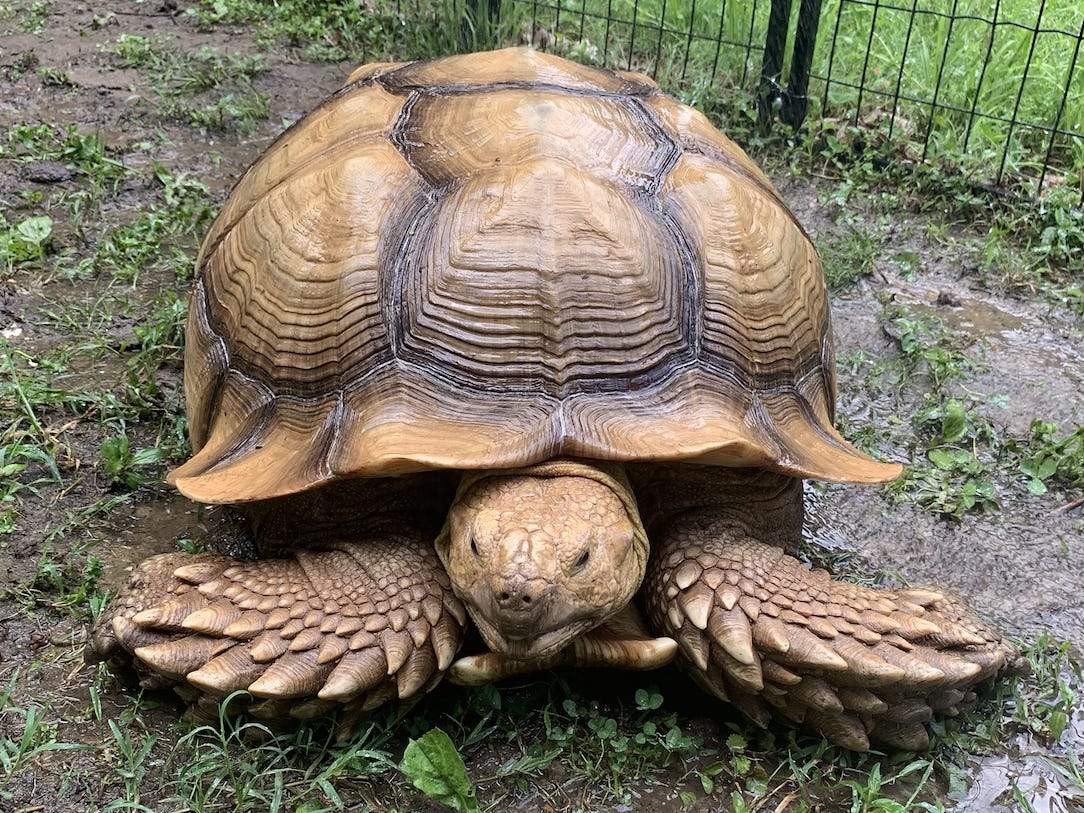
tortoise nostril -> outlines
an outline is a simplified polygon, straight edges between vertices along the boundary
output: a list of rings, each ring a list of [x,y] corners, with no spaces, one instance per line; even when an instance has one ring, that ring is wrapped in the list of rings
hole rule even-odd
[[[508,592],[501,592],[498,597],[501,602],[505,602],[509,600],[511,596]]]
[[[528,595],[523,595],[522,600],[523,604],[530,604],[531,602],[531,597]]]

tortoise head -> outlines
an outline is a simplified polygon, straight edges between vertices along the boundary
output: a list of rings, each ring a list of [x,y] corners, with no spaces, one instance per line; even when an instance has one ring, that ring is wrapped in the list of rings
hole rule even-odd
[[[437,547],[457,594],[465,603],[489,648],[514,658],[539,658],[559,651],[579,635],[599,625],[626,606],[640,586],[646,567],[647,544],[627,481],[621,476],[613,477],[594,467],[563,460],[524,471],[466,475]]]

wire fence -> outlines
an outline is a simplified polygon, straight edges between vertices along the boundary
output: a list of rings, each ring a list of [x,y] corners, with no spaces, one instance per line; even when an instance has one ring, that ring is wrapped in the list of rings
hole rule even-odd
[[[589,63],[642,71],[689,103],[707,105],[734,98],[747,99],[764,126],[799,125],[812,117],[862,127],[895,144],[904,156],[915,161],[939,160],[987,186],[1037,198],[1067,188],[1084,204],[1084,2],[1078,0],[570,0],[467,0],[461,16],[475,46],[521,42]]]

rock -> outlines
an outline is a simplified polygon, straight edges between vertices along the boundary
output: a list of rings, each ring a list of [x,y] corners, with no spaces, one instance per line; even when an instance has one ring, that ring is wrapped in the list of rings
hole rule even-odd
[[[961,301],[958,295],[951,291],[946,289],[943,289],[938,292],[936,303],[938,306],[961,307]]]
[[[44,184],[51,184],[62,183],[72,180],[75,174],[74,170],[60,162],[49,160],[40,160],[23,165],[22,176],[26,180]]]

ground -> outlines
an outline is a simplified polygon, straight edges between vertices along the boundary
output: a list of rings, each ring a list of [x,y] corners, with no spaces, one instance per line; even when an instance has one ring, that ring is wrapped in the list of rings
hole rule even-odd
[[[940,187],[946,205],[919,205],[895,183],[840,169],[839,155],[810,139],[781,161],[770,143],[754,137],[749,145],[820,247],[833,289],[842,430],[857,443],[884,457],[915,462],[903,480],[885,489],[809,485],[806,556],[852,578],[942,584],[963,596],[1024,646],[1032,675],[1005,680],[968,716],[939,725],[931,753],[854,756],[782,727],[762,733],[696,691],[676,669],[639,676],[563,671],[473,692],[445,686],[412,708],[381,711],[340,743],[324,721],[270,733],[249,722],[185,723],[170,697],[137,692],[104,668],[82,663],[87,624],[138,561],[155,552],[197,549],[237,534],[226,513],[194,506],[161,484],[162,472],[187,454],[180,400],[180,326],[195,244],[234,181],[279,131],[338,85],[351,67],[334,48],[290,47],[241,23],[203,22],[170,3],[0,3],[0,333],[4,353],[0,381],[0,810],[437,810],[417,759],[401,760],[409,739],[441,727],[463,760],[484,809],[553,810],[1084,810],[1084,720],[1076,701],[1081,684],[1073,656],[1084,643],[1084,604],[1078,582],[1084,567],[1084,329],[1065,270],[1048,272],[1024,236],[961,217],[952,197],[968,194],[964,185]],[[443,796],[454,809],[471,809],[465,790]]]

